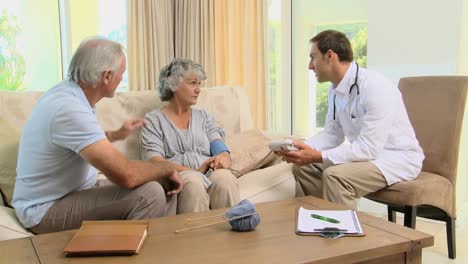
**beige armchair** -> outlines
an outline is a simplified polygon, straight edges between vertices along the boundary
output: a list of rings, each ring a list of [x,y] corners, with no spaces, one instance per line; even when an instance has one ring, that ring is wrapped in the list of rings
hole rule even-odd
[[[456,183],[459,148],[463,119],[468,87],[468,77],[456,76],[432,76],[430,77],[410,77],[400,79],[399,86],[412,124],[415,130],[416,135],[425,154],[422,171],[415,180],[397,183],[365,197],[375,201],[387,204],[389,221],[395,222],[395,211],[404,213],[404,226],[415,228],[416,216],[423,217],[446,222],[448,250],[449,258],[454,259],[456,255],[455,232],[456,206]]]

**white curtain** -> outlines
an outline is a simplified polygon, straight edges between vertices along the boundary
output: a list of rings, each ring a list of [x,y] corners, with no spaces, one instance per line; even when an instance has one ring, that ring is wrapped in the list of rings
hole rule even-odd
[[[175,21],[174,25],[175,29],[174,33],[175,47],[175,57],[191,59],[193,61],[201,64],[204,68],[207,74],[207,79],[204,84],[205,88],[215,85],[215,80],[216,74],[215,70],[214,27],[214,0],[174,0],[174,15]]]
[[[169,0],[128,0],[128,20],[127,41],[129,84],[129,91],[148,90],[155,90],[160,68],[170,62],[174,56],[174,30],[172,10],[173,10],[173,1]]]

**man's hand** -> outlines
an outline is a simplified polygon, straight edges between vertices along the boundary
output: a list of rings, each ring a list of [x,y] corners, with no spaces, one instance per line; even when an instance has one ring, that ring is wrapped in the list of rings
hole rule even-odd
[[[210,168],[214,169],[212,170],[222,169],[226,169],[230,167],[231,165],[231,160],[230,156],[228,152],[225,151],[213,157],[213,161],[210,164]]]
[[[130,119],[125,121],[121,127],[116,131],[114,131],[110,132],[106,131],[106,136],[110,142],[113,142],[118,140],[122,140],[126,138],[140,128],[145,125],[145,121],[142,119]]]
[[[203,162],[197,170],[197,171],[203,173],[204,175],[209,168],[210,168],[210,164],[214,161],[214,157],[212,157]]]
[[[168,184],[172,187],[168,192],[167,190],[167,195],[173,195],[179,193],[183,190],[183,181],[176,170],[174,170],[168,178],[170,184]]]
[[[281,150],[275,151],[276,154],[282,157],[282,159],[288,163],[293,163],[299,166],[302,166],[311,163],[322,163],[322,157],[321,152],[314,149],[307,145],[301,141],[294,141],[293,144],[298,150],[297,151]]]

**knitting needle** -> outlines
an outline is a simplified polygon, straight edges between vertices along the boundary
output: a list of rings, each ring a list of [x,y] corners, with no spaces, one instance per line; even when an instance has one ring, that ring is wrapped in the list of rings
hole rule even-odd
[[[226,215],[224,214],[218,214],[220,215],[216,215],[204,217],[197,218],[187,219],[186,221],[188,222],[193,221],[206,219],[211,218],[223,216],[226,217]],[[260,211],[256,211],[259,213],[260,213]]]
[[[254,212],[249,214],[236,217],[230,219],[226,219],[211,223],[197,226],[192,227],[178,230],[175,231],[176,234],[186,231],[200,228],[208,226],[216,225],[217,224],[239,219],[254,215],[254,214],[258,214],[258,212]]]
[[[212,218],[216,217],[225,216],[225,214],[218,214],[220,215],[216,215],[204,217],[196,218],[188,219],[185,221],[193,221],[205,219]]]
[[[225,220],[223,220],[211,223],[198,226],[188,228],[177,230],[174,232],[177,234],[181,232],[182,232],[186,231],[200,228],[208,226],[214,225],[228,221],[226,218]]]

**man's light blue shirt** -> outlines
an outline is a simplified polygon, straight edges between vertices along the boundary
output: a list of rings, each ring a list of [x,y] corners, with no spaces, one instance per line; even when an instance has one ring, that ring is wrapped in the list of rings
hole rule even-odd
[[[82,89],[74,81],[63,81],[44,94],[39,100],[33,109],[23,129],[19,147],[16,180],[12,203],[18,218],[23,225],[28,228],[39,224],[43,217],[56,200],[60,199],[72,192],[87,189],[93,187],[96,181],[97,170],[78,154],[84,148],[106,137],[96,118],[95,109],[91,107]]]

